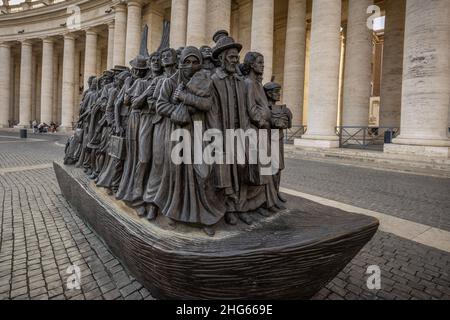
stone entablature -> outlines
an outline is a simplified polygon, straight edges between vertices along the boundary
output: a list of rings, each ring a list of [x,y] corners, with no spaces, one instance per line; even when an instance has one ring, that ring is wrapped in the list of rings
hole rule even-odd
[[[23,11],[15,13],[0,15],[0,37],[1,41],[20,41],[26,39],[37,38],[41,38],[50,36],[61,35],[67,32],[73,32],[103,24],[107,24],[114,20],[114,6],[121,2],[120,0],[69,0],[42,7]],[[80,25],[75,25],[73,21],[78,21],[75,16],[78,12],[77,6],[80,11]]]

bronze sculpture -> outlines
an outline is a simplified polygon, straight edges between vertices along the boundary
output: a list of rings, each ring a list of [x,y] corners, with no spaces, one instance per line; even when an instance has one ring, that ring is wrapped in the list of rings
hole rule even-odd
[[[85,126],[86,130],[79,165],[83,165],[89,177],[115,197],[135,209],[138,215],[152,221],[160,214],[169,218],[173,227],[176,222],[200,225],[209,236],[215,235],[212,227],[224,218],[229,225],[236,225],[239,219],[250,225],[255,219],[255,212],[265,216],[284,208],[279,195],[279,171],[270,176],[261,175],[261,163],[250,163],[249,142],[245,141],[245,163],[239,163],[238,156],[223,139],[224,154],[235,154],[230,163],[196,164],[187,163],[175,164],[171,158],[176,145],[172,136],[179,129],[185,129],[190,135],[201,134],[208,130],[221,130],[224,139],[226,130],[254,130],[258,134],[260,130],[283,129],[289,125],[278,123],[287,117],[288,109],[284,106],[281,119],[274,101],[270,104],[261,82],[264,69],[264,58],[260,53],[249,52],[240,66],[239,56],[242,46],[234,41],[225,30],[218,31],[213,38],[216,43],[213,49],[207,46],[174,49],[167,48],[147,56],[146,41],[147,28],[144,32],[140,53],[131,63],[131,76],[123,68],[106,71],[99,79],[99,85],[96,95],[88,91],[85,95],[83,109],[91,110],[81,118],[80,126]],[[184,151],[183,159],[194,158],[192,151]],[[192,130],[196,125],[200,128],[199,133]],[[283,150],[272,150],[279,154]]]
[[[90,81],[89,89],[83,94],[77,130],[66,147],[66,165],[77,163],[84,171],[54,163],[55,171],[63,194],[105,241],[113,252],[157,298],[216,298],[223,299],[310,298],[336,276],[374,234],[378,226],[377,220],[331,209],[299,198],[289,197],[289,204],[280,193],[280,179],[284,164],[283,130],[292,127],[292,114],[287,106],[279,104],[282,86],[272,81],[263,86],[264,58],[260,53],[250,51],[240,65],[241,46],[222,29],[214,34],[215,47],[190,47],[175,49],[166,46],[168,30],[160,51],[148,55],[145,28],[140,54],[131,61],[131,71],[115,68]],[[262,159],[265,154],[256,151],[266,143],[264,152],[276,157],[269,166]]]

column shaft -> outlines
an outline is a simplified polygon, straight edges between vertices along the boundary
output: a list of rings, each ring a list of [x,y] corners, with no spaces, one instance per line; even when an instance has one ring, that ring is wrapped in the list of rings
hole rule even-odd
[[[348,18],[346,44],[346,51],[343,96],[343,116],[342,120],[344,126],[367,126],[369,119],[369,105],[371,93],[371,88],[372,72],[371,68],[372,60],[372,31],[367,26],[367,20],[368,18],[367,9],[373,2],[373,0],[349,0]]]
[[[304,85],[305,69],[306,30],[306,0],[289,0],[287,28],[286,37],[285,59],[283,97],[283,103],[287,105],[291,110],[293,114],[293,125],[302,125],[303,111]]]
[[[41,93],[41,112],[40,121],[47,124],[50,124],[52,120],[53,103],[54,69],[54,62],[53,58],[54,54],[54,44],[53,40],[49,39],[43,39],[42,58],[42,70]]]
[[[97,74],[97,45],[98,35],[95,31],[87,30],[86,33],[85,51],[84,68],[84,88],[88,88],[88,78]]]
[[[127,21],[126,6],[120,4],[115,7],[115,12],[114,35],[114,45],[113,60],[114,65],[125,65],[125,49],[127,26]],[[126,64],[128,66],[128,60]]]
[[[62,130],[68,131],[72,130],[73,115],[74,95],[74,90],[75,48],[75,40],[74,36],[70,35],[65,35],[64,38],[63,68],[62,83],[62,97],[61,122]]]
[[[341,1],[331,0],[313,0],[310,61],[309,95],[308,104],[308,129],[307,134],[300,139],[296,141],[296,145],[322,147],[326,148],[338,147],[338,139],[335,133],[335,128],[337,120],[338,99],[339,89],[339,74],[341,47],[340,39],[341,17]]]
[[[0,61],[3,61],[0,64],[0,128],[7,128],[9,124],[8,120],[12,120],[12,115],[10,115],[11,89],[11,84],[10,80],[12,63],[11,62],[11,49],[10,45],[0,43]]]
[[[450,140],[448,136],[448,123],[450,95],[450,22],[448,18],[450,13],[450,2],[446,0],[435,0],[432,5],[419,0],[408,0],[406,7],[405,54],[403,69],[403,79],[401,125],[401,135],[394,143],[408,145],[446,147],[447,153],[450,146]]]
[[[212,37],[216,31],[220,30],[224,30],[231,31],[231,0],[209,0],[207,3],[207,36],[206,43],[213,44]]]
[[[127,22],[126,41],[126,46],[125,63],[128,65],[131,60],[136,57],[139,52],[141,36],[142,24],[142,4],[138,1],[129,1],[128,4]]]
[[[114,67],[114,34],[115,32],[113,23],[109,23],[111,24],[108,24],[108,47],[107,64],[107,68],[110,69]]]
[[[176,49],[180,47],[184,47],[186,44],[187,22],[188,0],[172,0],[171,15],[170,38],[170,46]]]
[[[391,127],[400,127],[400,118],[402,86],[403,62],[405,15],[406,0],[385,0],[386,13],[383,60],[382,67],[382,74],[380,98],[381,98],[380,113],[380,126]]]
[[[203,45],[207,44],[206,35],[207,0],[189,0],[188,5],[187,31],[186,46],[194,46],[199,47]]]
[[[273,68],[273,49],[274,27],[274,0],[253,0],[252,20],[251,43],[251,51],[255,51],[264,55],[265,67],[263,83],[269,82],[272,76]]]
[[[23,127],[26,128],[30,127],[32,102],[31,100],[32,92],[31,94],[32,82],[32,46],[31,42],[27,41],[23,41],[21,49],[21,56],[20,79],[20,86],[19,107],[20,111],[19,118],[19,127]]]

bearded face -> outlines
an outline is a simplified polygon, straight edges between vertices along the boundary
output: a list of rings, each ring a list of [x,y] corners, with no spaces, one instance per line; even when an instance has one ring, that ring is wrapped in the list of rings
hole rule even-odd
[[[236,48],[232,48],[232,49],[227,50],[220,55],[221,65],[222,67],[227,73],[232,74],[236,73],[236,68],[239,63],[239,52]]]

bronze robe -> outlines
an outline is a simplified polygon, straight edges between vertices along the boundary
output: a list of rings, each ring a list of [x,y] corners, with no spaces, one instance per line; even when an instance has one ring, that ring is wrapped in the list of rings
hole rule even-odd
[[[162,214],[176,221],[187,223],[197,224],[205,226],[210,226],[215,224],[221,220],[225,214],[226,208],[224,201],[220,196],[220,192],[216,192],[211,171],[211,167],[205,164],[194,164],[194,151],[192,147],[191,150],[185,150],[184,159],[188,158],[191,162],[187,163],[175,164],[170,157],[168,164],[169,171],[164,172],[169,178],[163,178],[163,183],[170,182],[164,189],[167,192],[165,201],[160,207]],[[206,127],[204,119],[206,114],[210,111],[212,104],[212,100],[210,96],[209,88],[206,96],[200,96],[192,92],[189,88],[193,80],[195,81],[195,75],[187,85],[186,93],[186,97],[183,104],[173,100],[173,94],[179,84],[178,73],[163,82],[163,84],[157,104],[157,112],[167,118],[174,113],[177,108],[182,108],[191,109],[191,121],[185,125],[181,125],[175,124],[172,120],[169,124],[171,134],[174,130],[181,129],[187,130],[190,134],[191,142],[194,137],[194,121],[200,124],[202,132],[206,131]],[[169,145],[172,146],[165,151],[168,158],[173,148],[179,142],[170,142],[170,135],[169,138]],[[202,78],[202,81],[211,81],[206,78]],[[197,73],[200,78],[202,74]]]
[[[219,67],[211,77],[213,83],[212,94],[213,103],[211,111],[206,116],[206,121],[208,128],[216,128],[222,131],[225,136],[227,129],[243,129],[244,131],[250,128],[250,119],[248,111],[248,104],[247,97],[248,93],[244,78],[236,74],[230,76]],[[240,213],[252,211],[261,207],[265,202],[264,186],[252,186],[250,183],[248,159],[248,144],[246,150],[246,164],[242,165],[237,163],[236,154],[233,164],[218,164],[214,165],[214,174],[216,187],[223,189],[228,197],[227,202],[227,211]],[[224,137],[224,144],[223,148],[226,161],[226,154],[231,151],[226,149],[226,142]]]

